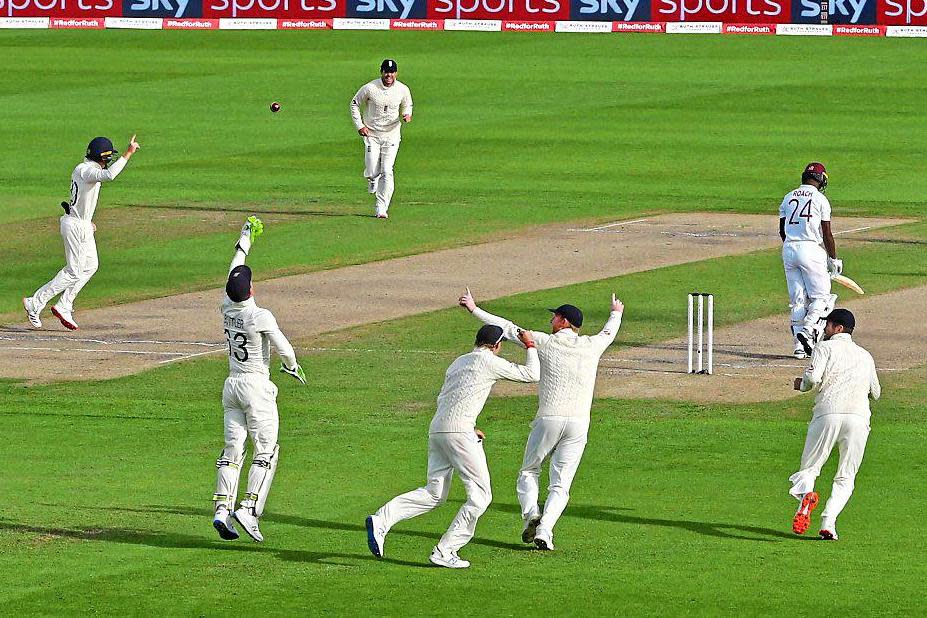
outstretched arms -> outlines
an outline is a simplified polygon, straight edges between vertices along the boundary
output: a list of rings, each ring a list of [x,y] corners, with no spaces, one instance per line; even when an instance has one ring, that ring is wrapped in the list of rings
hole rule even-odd
[[[476,318],[484,323],[498,326],[502,328],[504,338],[508,340],[517,342],[526,347],[524,342],[519,337],[519,332],[524,330],[510,321],[487,312],[481,309],[477,306],[468,287],[465,294],[459,298],[458,303],[460,306],[465,308]],[[531,332],[531,335],[535,338],[546,336],[540,333]]]
[[[601,331],[592,338],[598,341],[602,350],[606,349],[614,340],[620,327],[623,314],[624,306],[614,293],[611,296],[610,315]]]

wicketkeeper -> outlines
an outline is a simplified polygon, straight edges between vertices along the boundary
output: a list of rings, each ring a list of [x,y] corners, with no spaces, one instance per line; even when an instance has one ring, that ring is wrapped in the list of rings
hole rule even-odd
[[[269,378],[270,345],[275,347],[283,362],[281,370],[306,384],[305,375],[296,358],[293,348],[280,330],[271,311],[257,306],[253,298],[252,271],[244,262],[255,238],[263,232],[263,223],[252,215],[244,225],[237,243],[226,286],[226,298],[221,309],[224,320],[224,333],[227,339],[230,372],[223,389],[225,447],[216,464],[218,470],[217,487],[214,495],[215,511],[213,525],[223,540],[234,540],[240,537],[231,519],[236,519],[256,542],[264,541],[259,525],[277,465],[279,449],[277,442],[279,422],[276,400],[278,389]],[[245,455],[246,439],[250,436],[254,451],[245,495],[236,511],[235,506],[240,474]]]

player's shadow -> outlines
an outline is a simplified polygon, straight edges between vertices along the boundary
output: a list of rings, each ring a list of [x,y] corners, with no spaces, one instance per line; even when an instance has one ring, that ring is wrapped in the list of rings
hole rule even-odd
[[[205,537],[178,533],[115,527],[60,528],[26,525],[0,519],[0,531],[39,535],[38,543],[59,538],[146,546],[158,548],[189,549],[207,549],[221,551],[250,552],[274,555],[284,561],[317,563],[329,565],[356,566],[356,560],[373,561],[379,560],[370,554],[356,554],[288,549],[254,544],[245,538],[240,542],[227,542]],[[405,566],[431,568],[427,564],[382,557],[379,561]]]
[[[564,517],[576,517],[610,522],[675,528],[714,537],[762,542],[774,542],[778,539],[783,540],[808,540],[814,537],[801,537],[784,531],[767,528],[715,522],[706,522],[642,517],[620,512],[630,510],[623,507],[570,504],[564,513]],[[520,514],[520,506],[511,504],[494,504],[500,510]]]

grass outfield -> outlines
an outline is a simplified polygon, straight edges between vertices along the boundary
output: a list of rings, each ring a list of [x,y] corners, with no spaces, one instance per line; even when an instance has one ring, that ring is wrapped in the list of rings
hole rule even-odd
[[[796,37],[533,36],[470,33],[1,31],[0,44],[6,64],[0,78],[0,102],[5,112],[0,139],[20,155],[0,159],[0,223],[17,224],[0,241],[0,252],[7,256],[0,284],[0,315],[19,311],[19,298],[41,285],[62,265],[57,203],[68,194],[68,176],[90,136],[111,134],[120,148],[133,130],[144,146],[120,180],[104,189],[97,221],[102,267],[78,302],[83,308],[216,285],[225,264],[228,232],[247,211],[286,212],[293,216],[266,216],[273,224],[273,252],[254,258],[258,271],[269,276],[362,262],[469,242],[525,225],[577,219],[607,220],[661,211],[697,209],[773,213],[808,159],[827,161],[836,216],[856,214],[921,216],[927,185],[921,136],[927,128],[927,84],[910,78],[927,62],[927,48],[911,40]],[[364,217],[372,211],[361,173],[360,143],[348,118],[347,101],[387,54],[396,57],[416,99],[415,121],[404,129],[393,218],[387,224]],[[283,102],[283,112],[273,116],[266,107],[272,99]],[[88,72],[89,57],[102,59]]]
[[[457,483],[450,503],[436,512],[398,525],[387,539],[387,559],[377,563],[366,550],[363,517],[396,494],[420,485],[424,476],[427,427],[446,364],[465,350],[477,323],[459,308],[328,336],[318,342],[358,350],[301,355],[311,386],[280,379],[281,464],[264,525],[265,544],[219,542],[210,526],[213,461],[221,445],[220,389],[227,368],[224,359],[199,360],[113,381],[32,387],[0,386],[0,411],[17,454],[7,465],[4,488],[17,507],[0,510],[0,549],[9,567],[0,572],[0,602],[23,613],[111,613],[220,614],[234,606],[257,605],[276,613],[428,615],[463,612],[510,615],[565,607],[579,615],[627,610],[637,614],[794,613],[797,598],[803,613],[885,611],[882,599],[894,598],[890,613],[917,613],[921,601],[911,594],[927,574],[916,552],[924,515],[922,467],[927,367],[883,376],[884,398],[874,408],[873,432],[854,498],[839,521],[842,540],[833,545],[795,537],[788,531],[794,502],[787,494],[787,477],[797,466],[811,403],[809,395],[783,402],[737,406],[602,399],[595,401],[590,441],[551,555],[521,546],[514,483],[536,398],[491,398],[479,425],[485,429],[495,500],[463,554],[474,566],[464,574],[428,567],[427,556],[464,497]],[[696,277],[720,286],[731,272],[761,272],[775,260],[772,251],[627,275],[608,281],[499,299],[486,307],[540,328],[538,308],[565,296],[589,308],[589,331],[601,325],[606,312],[594,309],[612,288],[630,298],[651,297],[648,308],[630,303],[617,343],[621,347],[679,334],[683,326],[676,287]],[[727,284],[722,322],[748,320],[769,311],[772,279],[744,277],[745,289]],[[889,255],[879,243],[857,257],[885,274],[881,283],[890,289],[924,267],[922,251]],[[827,495],[834,461],[825,468],[819,489]],[[907,238],[923,238],[922,224],[905,228]]]

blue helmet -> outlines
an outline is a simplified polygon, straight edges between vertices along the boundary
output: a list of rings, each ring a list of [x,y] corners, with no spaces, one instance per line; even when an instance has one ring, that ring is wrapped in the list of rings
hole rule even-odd
[[[109,165],[118,153],[110,139],[105,137],[95,137],[88,145],[86,153],[86,158],[100,163],[105,167]]]

